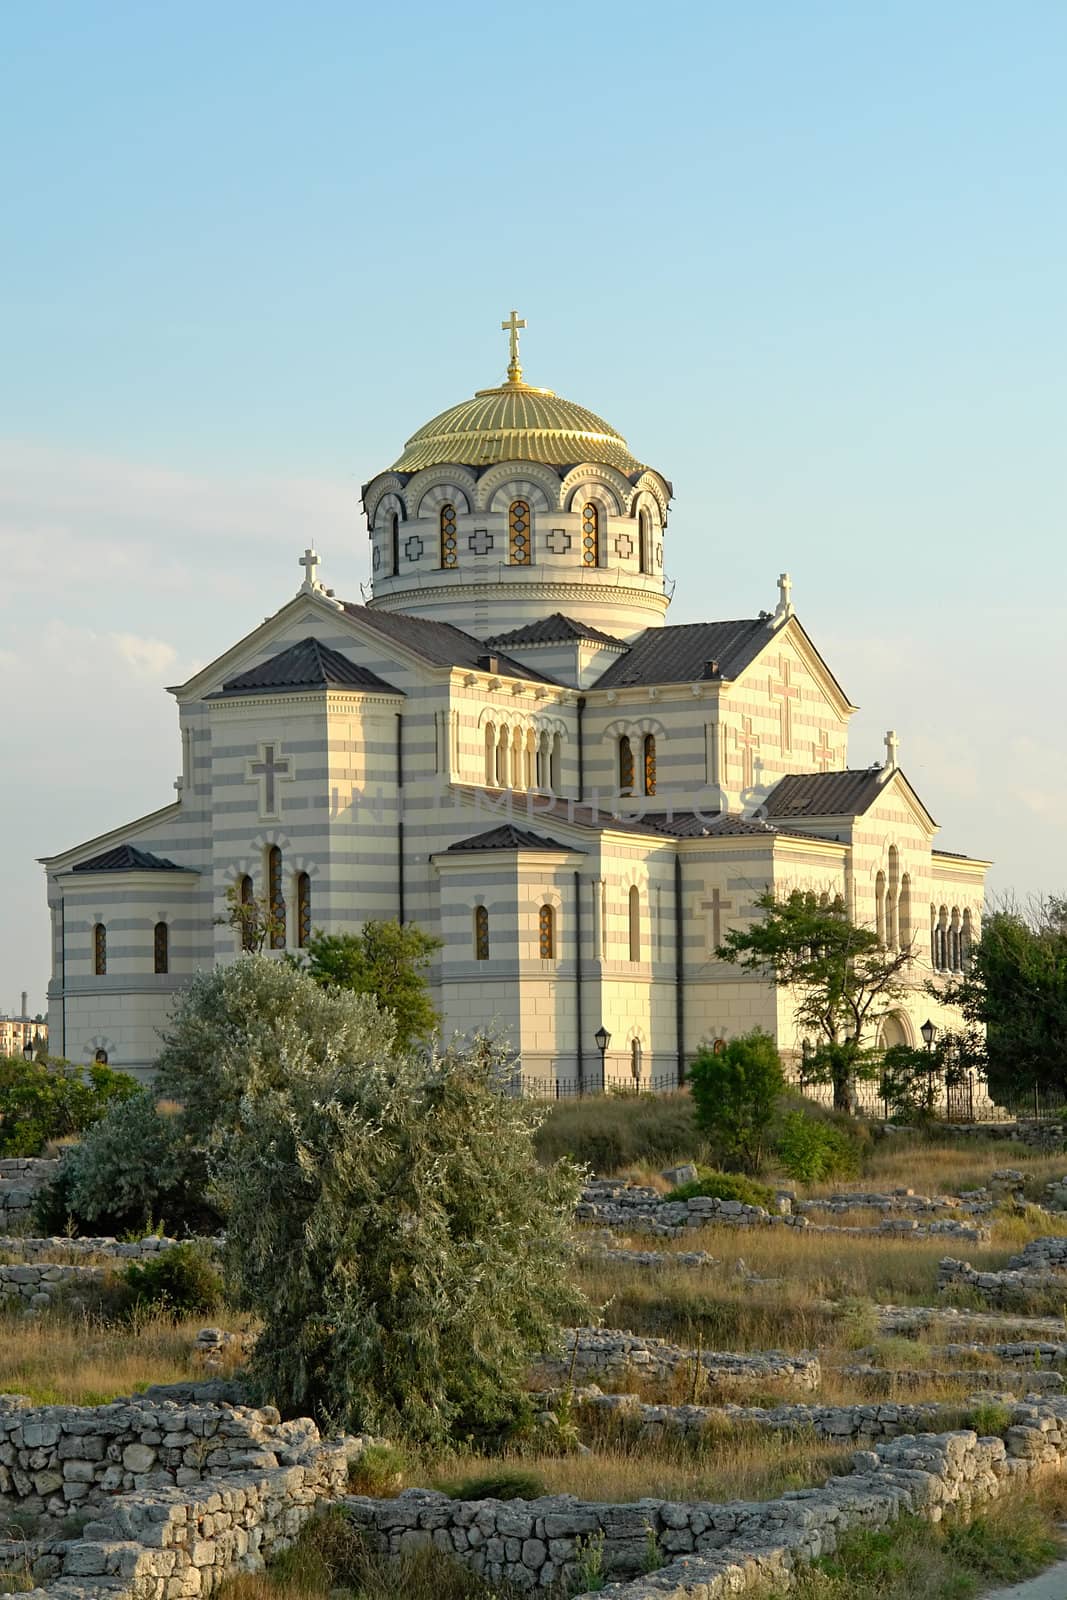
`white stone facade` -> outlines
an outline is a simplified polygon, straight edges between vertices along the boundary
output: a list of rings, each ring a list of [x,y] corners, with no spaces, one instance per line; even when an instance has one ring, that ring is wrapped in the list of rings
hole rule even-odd
[[[625,441],[589,433],[590,461],[560,460],[581,436],[553,428],[544,400],[538,459],[478,461],[465,433],[465,459],[382,473],[363,491],[376,567],[368,605],[342,605],[316,578],[317,556],[306,552],[301,590],[274,615],[177,689],[182,760],[177,799],[157,812],[45,860],[54,952],[49,1018],[53,1051],[83,1063],[104,1054],[112,1065],[149,1076],[175,993],[199,969],[238,958],[238,938],[225,922],[227,890],[249,878],[257,896],[274,884],[291,950],[314,928],[355,932],[368,917],[411,919],[444,941],[431,982],[446,1034],[491,1026],[512,1043],[528,1086],[595,1087],[602,1079],[595,1030],[608,1028],[607,1079],[667,1085],[702,1044],[761,1024],[790,1052],[801,1045],[789,998],[714,958],[724,933],[749,919],[765,886],[842,895],[856,916],[914,952],[915,999],[884,1025],[884,1039],[917,1042],[922,1018],[952,1024],[922,990],[933,964],[960,967],[978,931],[986,863],[938,853],[933,822],[897,764],[894,740],[883,765],[847,770],[850,702],[797,618],[783,577],[776,609],[738,622],[669,627],[663,561],[670,484],[645,466],[628,473]],[[815,786],[782,813],[776,800],[807,774]],[[486,452],[507,453],[507,433],[486,436]],[[492,395],[544,395],[510,383]]]

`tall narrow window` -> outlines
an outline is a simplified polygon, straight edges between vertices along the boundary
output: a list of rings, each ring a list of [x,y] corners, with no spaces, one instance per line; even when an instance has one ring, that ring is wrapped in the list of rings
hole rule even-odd
[[[899,899],[899,938],[901,947],[906,949],[910,946],[913,936],[911,894],[911,879],[909,873],[904,873],[901,879]]]
[[[539,952],[542,959],[550,960],[555,958],[555,915],[554,908],[549,904],[545,904],[540,907],[539,918]]]
[[[297,940],[299,948],[307,948],[311,939],[311,880],[308,872],[300,872],[297,877],[296,889],[297,909]]]
[[[634,787],[635,770],[633,752],[630,740],[627,736],[622,736],[619,741],[618,750],[618,773],[619,789],[622,794],[632,794]]]
[[[447,503],[440,508],[439,518],[440,532],[440,564],[442,568],[453,568],[457,566],[458,554],[456,509],[453,504]]]
[[[937,909],[932,904],[930,908],[931,930],[931,942],[930,955],[932,967],[936,970],[939,964],[938,957],[938,928]]]
[[[398,513],[392,513],[390,527],[390,575],[398,575],[400,561],[399,554],[399,544],[400,518]]]
[[[161,921],[154,926],[154,970],[156,974],[167,974],[169,970],[169,928],[167,922]]]
[[[244,951],[251,952],[255,947],[254,885],[252,877],[246,874],[241,878],[239,886],[239,899],[241,907],[241,944]]]
[[[549,776],[550,787],[553,794],[560,794],[562,787],[562,756],[561,737],[559,733],[555,733],[552,739]]]
[[[93,930],[93,948],[94,974],[99,977],[107,974],[107,934],[105,924],[97,923]]]
[[[884,946],[886,941],[886,901],[885,874],[880,869],[876,877],[875,892],[876,930],[879,943]]]
[[[958,907],[953,907],[952,911],[948,937],[949,943],[948,965],[952,971],[958,971],[960,967],[960,913]]]
[[[600,563],[599,514],[597,506],[591,503],[585,505],[582,512],[582,557],[584,566],[597,567]]]
[[[487,722],[485,729],[485,783],[489,786],[493,786],[496,781],[496,732],[495,725],[491,722]]]
[[[963,970],[968,971],[971,967],[973,955],[973,924],[971,910],[966,908],[963,912],[960,936],[960,962]]]
[[[632,886],[629,891],[629,959],[631,963],[638,963],[641,958],[641,917],[640,894],[637,886]]]
[[[651,796],[656,794],[656,743],[655,738],[652,734],[648,734],[644,737],[643,746],[643,764],[644,794]]]
[[[635,1085],[640,1083],[642,1072],[642,1049],[640,1041],[635,1038],[631,1040],[630,1053],[630,1065],[631,1075]]]
[[[283,867],[282,852],[277,845],[269,847],[267,861],[268,897],[271,921],[270,938],[269,942],[272,949],[284,949],[286,942],[286,908],[283,890],[282,871]]]
[[[487,908],[483,905],[477,905],[474,912],[474,952],[476,960],[480,961],[489,960],[489,916]]]
[[[639,514],[639,565],[641,574],[649,574],[651,570],[651,524],[648,510],[641,510]]]
[[[511,503],[509,510],[509,560],[511,564],[528,565],[531,561],[531,517],[529,504],[522,499]]]

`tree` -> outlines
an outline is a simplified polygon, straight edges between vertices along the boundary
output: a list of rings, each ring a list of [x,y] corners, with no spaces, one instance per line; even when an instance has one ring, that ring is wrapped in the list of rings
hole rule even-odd
[[[226,890],[227,912],[214,920],[217,925],[228,925],[238,933],[242,950],[248,953],[259,953],[277,943],[285,945],[285,926],[284,907],[280,911],[268,897],[250,895],[245,899],[240,884],[233,884]]]
[[[226,1220],[229,1280],[261,1322],[250,1371],[259,1393],[291,1412],[308,1410],[333,1427],[415,1438],[436,1444],[505,1426],[521,1406],[529,1358],[558,1338],[558,1323],[588,1314],[570,1280],[571,1222],[582,1176],[569,1159],[542,1167],[532,1145],[538,1114],[502,1092],[512,1067],[484,1043],[428,1058],[378,1052],[353,1072],[347,1056],[307,1050],[276,1080],[242,1100],[240,1134],[216,1147],[211,1167]],[[352,1005],[352,997],[329,993],[327,1005]]]
[[[957,980],[930,986],[941,1000],[959,1006],[966,1021],[985,1031],[987,1073],[991,1093],[1009,1099],[1034,1087],[1067,1096],[1067,904],[1062,897],[1048,897],[1024,909],[1010,902],[987,915],[967,972]]]
[[[0,1058],[0,1156],[38,1156],[48,1141],[80,1133],[104,1116],[110,1107],[135,1094],[139,1086],[133,1077],[96,1062],[83,1069],[66,1061],[35,1058],[27,1062],[21,1055]]]
[[[731,930],[717,952],[718,957],[795,994],[797,1020],[820,1040],[804,1069],[807,1080],[832,1083],[834,1107],[851,1111],[856,1077],[872,1075],[877,1069],[864,1039],[909,991],[906,975],[911,958],[910,947],[896,951],[884,949],[875,931],[857,925],[849,917],[840,896],[833,904],[821,903],[814,893],[796,890],[781,900],[768,888],[755,903],[764,915],[747,930]]]
[[[308,945],[306,972],[323,987],[373,995],[381,1009],[390,1013],[395,1021],[397,1047],[403,1049],[429,1040],[440,1022],[429,999],[425,971],[442,942],[411,923],[402,925],[395,921],[367,921],[358,934],[328,935],[317,931]]]
[[[698,1124],[716,1147],[719,1158],[725,1165],[738,1165],[753,1176],[761,1170],[766,1135],[786,1085],[777,1048],[770,1036],[758,1029],[733,1039],[720,1049],[703,1048],[694,1059],[688,1074]]]

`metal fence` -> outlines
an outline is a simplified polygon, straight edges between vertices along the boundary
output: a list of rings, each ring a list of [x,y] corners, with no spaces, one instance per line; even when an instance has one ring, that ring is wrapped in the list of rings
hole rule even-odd
[[[576,1078],[534,1078],[527,1076],[516,1076],[510,1087],[513,1094],[526,1099],[555,1100],[613,1095],[659,1095],[679,1090],[677,1077],[671,1074],[636,1080],[630,1075],[602,1075],[598,1069],[585,1075],[581,1081]]]

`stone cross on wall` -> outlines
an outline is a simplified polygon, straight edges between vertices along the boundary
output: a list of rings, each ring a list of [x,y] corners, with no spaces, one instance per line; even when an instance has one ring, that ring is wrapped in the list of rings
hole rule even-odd
[[[735,730],[735,745],[742,751],[742,787],[747,790],[752,788],[754,775],[753,762],[754,753],[760,746],[760,736],[753,733],[751,716],[742,717],[742,730]]]
[[[493,549],[493,535],[485,529],[476,529],[468,539],[469,548],[477,555],[484,555]]]
[[[827,730],[821,729],[819,737],[819,741],[813,745],[814,762],[820,771],[826,772],[833,768],[835,760],[835,754],[829,739]]]
[[[550,552],[556,555],[560,555],[570,552],[572,541],[572,535],[564,529],[555,528],[546,536],[545,543]]]
[[[260,746],[262,759],[248,763],[248,781],[258,781],[260,785],[260,797],[259,808],[261,817],[277,816],[278,800],[276,778],[291,778],[290,763],[287,758],[276,758],[276,747],[273,743]]]
[[[800,696],[800,688],[791,683],[791,664],[788,657],[779,657],[779,669],[783,680],[779,683],[775,683],[772,677],[769,681],[769,693],[772,698],[778,698],[780,702],[781,746],[783,753],[792,749],[793,726],[792,721],[792,701]]]
[[[719,888],[715,887],[711,892],[710,898],[699,903],[706,916],[706,942],[709,949],[714,953],[722,943],[722,914],[733,910],[733,901],[723,898]]]

